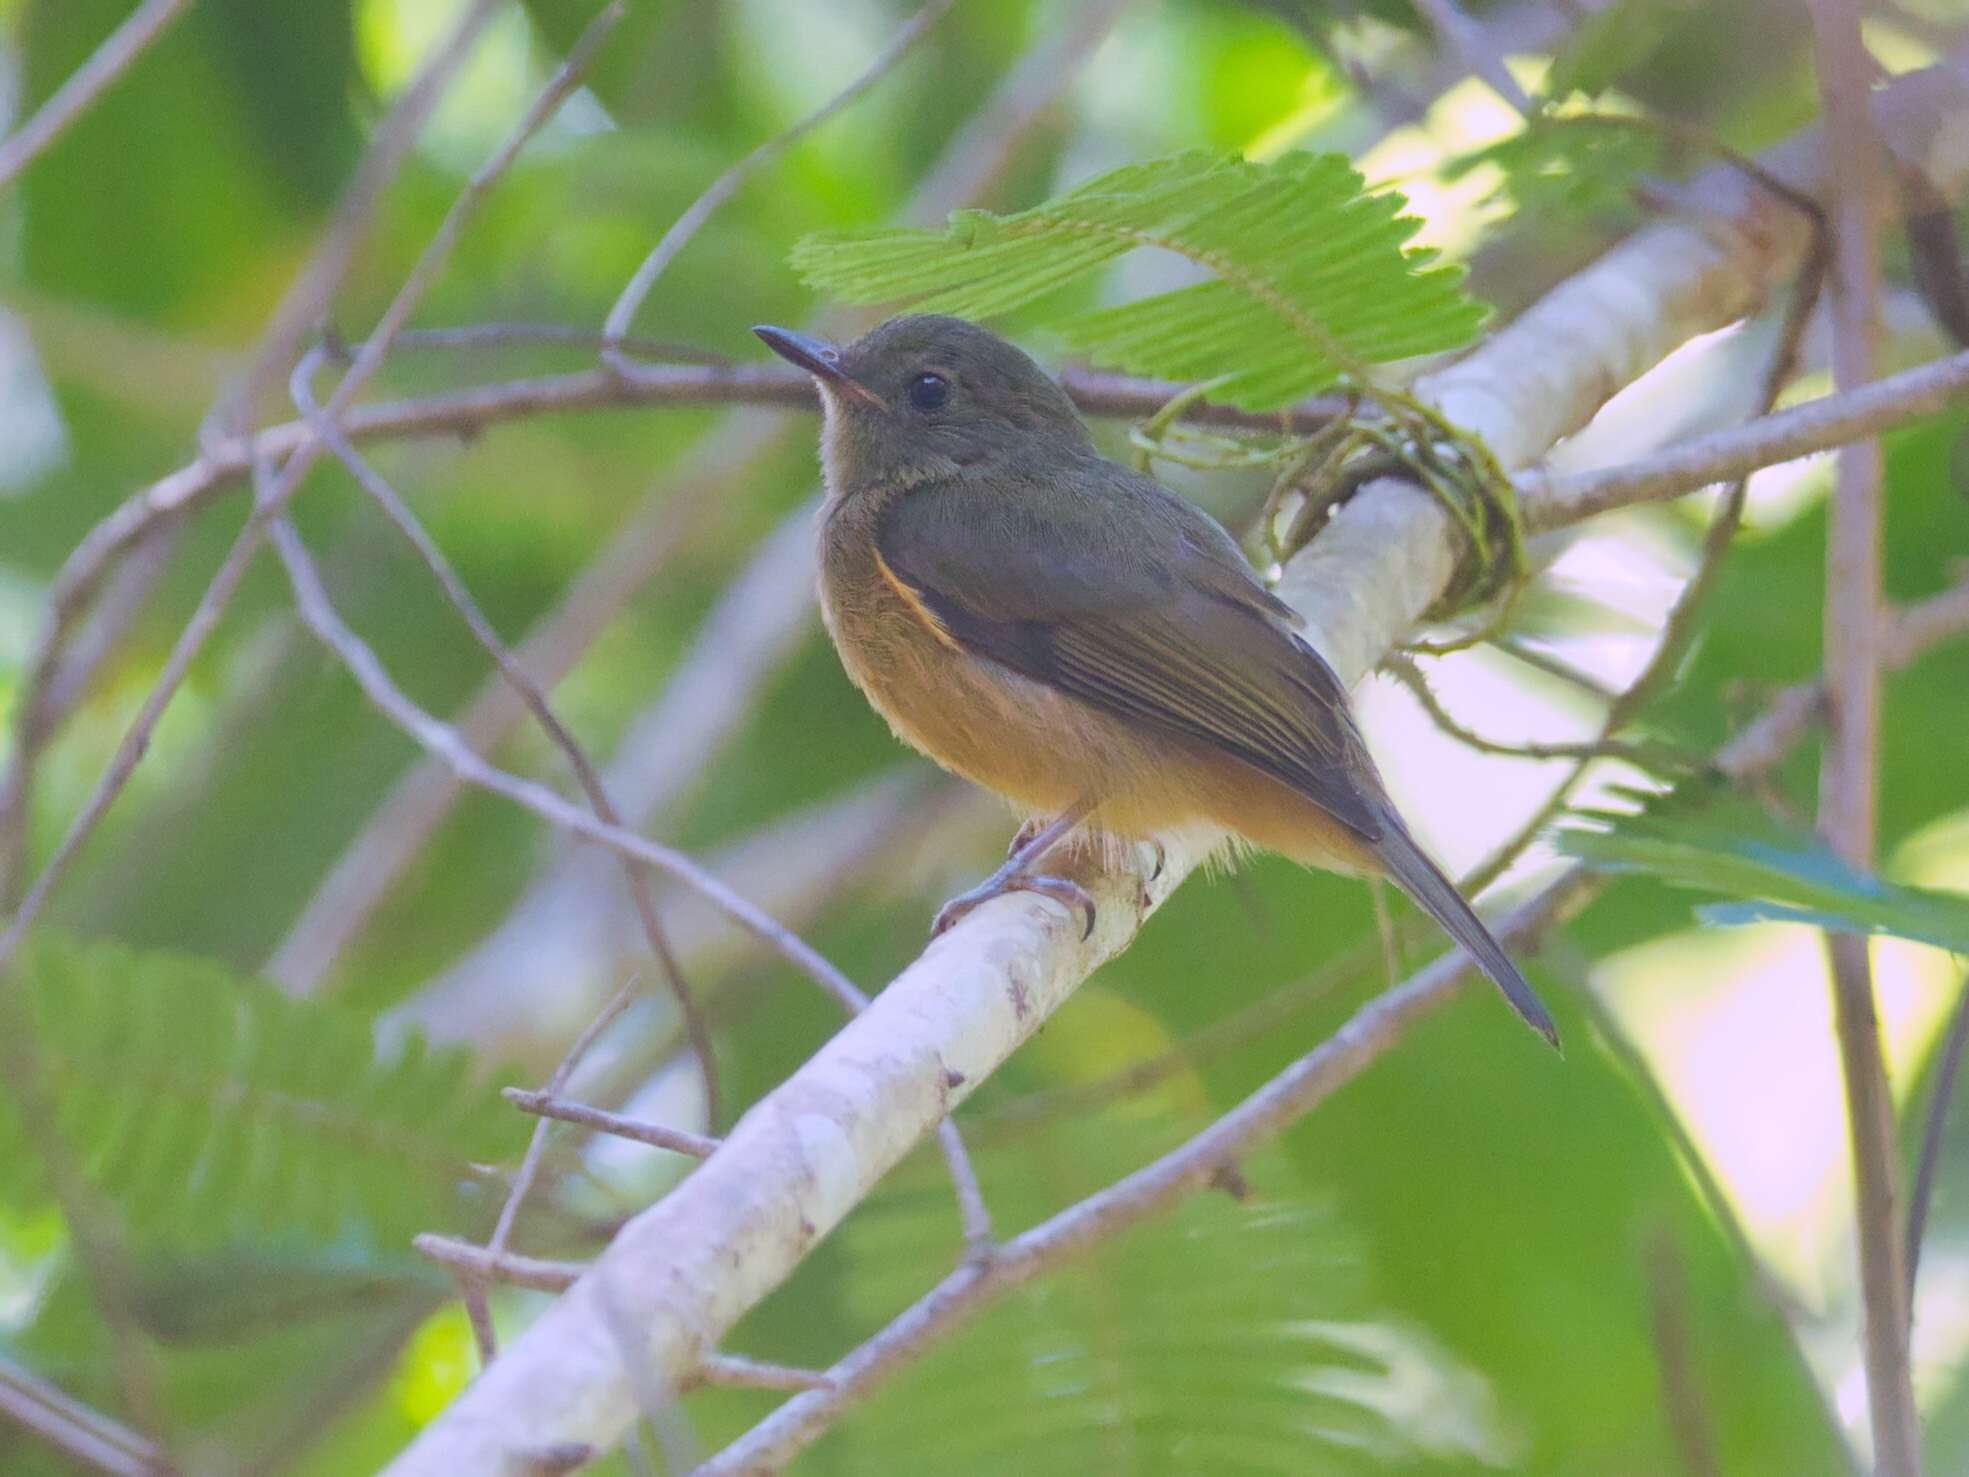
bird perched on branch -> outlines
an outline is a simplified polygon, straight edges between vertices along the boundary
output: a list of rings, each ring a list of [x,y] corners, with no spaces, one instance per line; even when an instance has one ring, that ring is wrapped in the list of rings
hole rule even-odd
[[[845,348],[773,326],[753,330],[775,352],[813,375],[824,405],[820,583],[825,621],[848,673],[901,738],[945,767],[1005,796],[1031,818],[1004,867],[939,912],[937,932],[983,901],[1011,890],[1036,890],[1081,909],[1091,933],[1095,905],[1074,881],[1038,870],[1046,851],[1075,833],[1098,841],[1145,841],[1192,832],[1209,845],[1224,834],[1330,871],[1388,875],[1472,957],[1529,1025],[1557,1045],[1555,1025],[1529,984],[1452,882],[1415,842],[1386,793],[1333,670],[1294,630],[1299,617],[1256,579],[1236,544],[1211,517],[1157,483],[1100,456],[1065,392],[1019,349],[974,324],[938,315],[892,318]]]

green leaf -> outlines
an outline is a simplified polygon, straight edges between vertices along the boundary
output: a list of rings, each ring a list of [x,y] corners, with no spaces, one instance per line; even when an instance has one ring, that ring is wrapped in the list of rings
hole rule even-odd
[[[1672,883],[1747,900],[1702,908],[1697,915],[1707,922],[1727,925],[1779,919],[1848,932],[1891,934],[1959,952],[1969,952],[1969,897],[1889,883],[1853,870],[1816,839],[1800,835],[1776,841],[1696,820],[1614,816],[1606,830],[1571,829],[1559,833],[1562,849],[1596,866],[1651,874]]]
[[[817,1469],[861,1473],[920,1470],[922,1452],[935,1450],[938,1473],[1076,1477],[1094,1471],[1157,1474],[1369,1474],[1432,1456],[1480,1468],[1509,1461],[1517,1449],[1483,1379],[1413,1321],[1388,1319],[1373,1296],[1369,1254],[1328,1192],[1303,1187],[1274,1151],[1240,1166],[1253,1188],[1243,1199],[1207,1195],[1015,1293],[844,1425],[813,1455]],[[989,1151],[979,1163],[995,1215],[1020,1225],[1150,1156],[1189,1115],[1146,1114],[1138,1107],[1053,1124]],[[839,1291],[840,1314],[855,1325],[882,1318],[922,1290],[922,1269],[950,1255],[948,1188],[917,1174],[908,1192],[869,1207],[845,1228],[840,1247],[852,1267]]]
[[[1051,325],[1069,351],[1133,373],[1184,380],[1222,379],[1212,397],[1254,409],[1275,408],[1368,366],[1449,350],[1470,341],[1486,311],[1462,291],[1462,271],[1407,245],[1416,228],[1396,193],[1369,193],[1342,155],[1299,153],[1266,166],[1203,150],[1116,169],[1030,210],[1003,216],[972,210],[953,216],[946,231],[878,230],[808,237],[795,247],[791,259],[809,285],[857,303],[905,301],[912,310],[991,318],[1035,301],[1141,247],[1160,247],[1207,269],[1216,279],[1123,305],[1074,314]]]
[[[1537,116],[1521,132],[1448,161],[1443,172],[1452,181],[1484,165],[1494,166],[1502,176],[1488,200],[1506,201],[1521,215],[1587,215],[1623,206],[1636,176],[1658,165],[1663,151],[1663,138],[1639,121],[1625,123],[1616,116]]]
[[[1613,4],[1588,15],[1556,57],[1543,89],[1547,97],[1560,98],[1574,92],[1599,93],[1642,64],[1695,8],[1688,0],[1614,0]]]
[[[395,1051],[377,1052],[366,1016],[323,1002],[298,1000],[201,958],[37,934],[21,953],[8,988],[21,990],[61,1151],[118,1211],[142,1250],[208,1249],[239,1241],[330,1247],[358,1268],[365,1248],[401,1249],[417,1230],[458,1228],[465,1219],[473,1164],[511,1156],[524,1136],[524,1123],[500,1103],[494,1085],[475,1078],[464,1051],[432,1052],[414,1038]],[[0,1091],[0,1204],[36,1204],[44,1145],[33,1144],[16,1095]]]

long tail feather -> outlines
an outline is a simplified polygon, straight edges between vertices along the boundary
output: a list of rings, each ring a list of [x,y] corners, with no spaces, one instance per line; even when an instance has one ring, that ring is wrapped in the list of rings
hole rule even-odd
[[[1396,821],[1374,848],[1393,879],[1436,921],[1498,987],[1520,1017],[1557,1049],[1560,1040],[1551,1016],[1526,979],[1460,891]]]

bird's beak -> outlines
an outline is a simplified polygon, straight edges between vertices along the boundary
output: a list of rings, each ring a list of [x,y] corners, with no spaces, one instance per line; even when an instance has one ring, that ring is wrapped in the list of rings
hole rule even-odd
[[[823,386],[857,397],[874,408],[886,412],[888,407],[879,395],[852,377],[841,367],[839,348],[819,339],[790,330],[768,325],[753,327],[753,333],[778,355],[815,377]]]

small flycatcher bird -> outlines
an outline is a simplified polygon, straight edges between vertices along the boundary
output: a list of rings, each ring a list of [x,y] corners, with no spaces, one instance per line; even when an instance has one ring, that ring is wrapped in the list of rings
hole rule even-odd
[[[974,324],[941,315],[892,318],[845,348],[770,325],[753,330],[772,350],[814,376],[824,405],[820,583],[824,619],[848,673],[900,738],[946,768],[1006,797],[1030,818],[1004,868],[939,913],[938,932],[984,900],[1012,890],[1036,890],[1083,909],[1091,932],[1094,904],[1077,883],[1036,870],[1045,851],[1077,828],[1100,840],[1153,842],[1189,831],[1209,844],[1224,833],[1315,867],[1389,876],[1467,952],[1529,1025],[1557,1045],[1553,1021],[1517,967],[1398,816],[1363,742],[1337,674],[1295,631],[1298,615],[1262,585],[1225,529],[1188,501],[1098,453],[1066,393],[1019,349]]]

